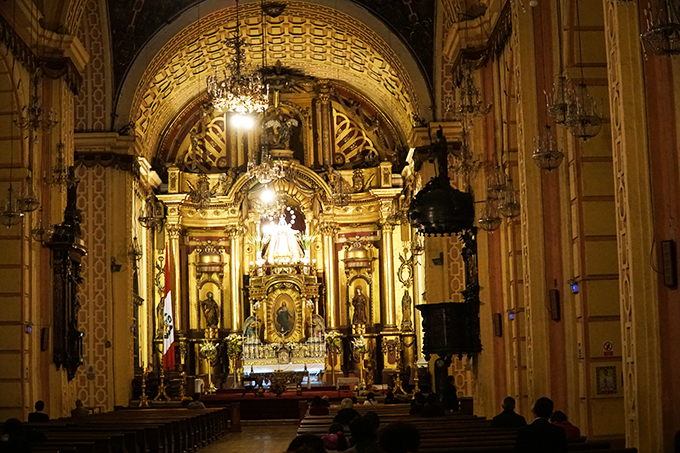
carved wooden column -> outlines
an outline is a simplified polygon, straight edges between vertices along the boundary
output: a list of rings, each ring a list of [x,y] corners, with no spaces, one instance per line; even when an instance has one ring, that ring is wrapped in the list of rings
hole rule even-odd
[[[394,278],[395,280],[394,255],[393,257],[394,241],[393,237],[394,231],[394,223],[384,220],[381,225],[380,259],[381,269],[381,298],[383,302],[381,309],[381,319],[384,331],[397,331],[396,318],[395,291]],[[391,207],[391,200],[388,205]]]
[[[654,243],[654,228],[652,215],[652,199],[648,158],[647,127],[642,65],[639,37],[640,33],[637,5],[604,0],[605,34],[607,50],[612,145],[613,149],[618,247],[620,303],[623,357],[623,376],[625,415],[626,447],[636,447],[640,451],[664,451],[662,405],[662,383],[660,365],[660,335],[657,284],[657,277],[649,261],[649,246]]]
[[[57,368],[64,367],[69,381],[73,379],[79,366],[83,363],[82,338],[82,333],[78,328],[78,315],[79,305],[77,297],[79,284],[83,281],[80,275],[81,261],[86,252],[80,229],[81,213],[76,207],[77,195],[77,182],[69,187],[67,195],[67,205],[64,216],[64,222],[57,226],[51,240],[46,244],[52,252],[53,272],[53,327],[52,331],[53,339],[53,360]]]
[[[239,332],[242,328],[242,296],[241,292],[242,278],[242,269],[241,265],[242,259],[242,229],[237,226],[232,226],[227,230],[230,240],[230,283],[231,305],[232,331]]]
[[[322,235],[323,253],[323,258],[324,262],[323,267],[325,278],[325,307],[327,326],[328,330],[336,329],[338,325],[339,308],[337,302],[337,286],[336,277],[338,268],[337,263],[337,257],[335,249],[335,236],[338,230],[338,226],[333,222],[325,222],[321,224],[319,229]]]

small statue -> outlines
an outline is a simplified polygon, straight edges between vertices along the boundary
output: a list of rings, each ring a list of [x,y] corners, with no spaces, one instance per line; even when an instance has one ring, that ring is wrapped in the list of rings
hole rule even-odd
[[[219,306],[213,297],[213,293],[209,291],[206,295],[206,299],[201,302],[202,311],[203,311],[206,322],[206,328],[217,328],[219,323]]]
[[[355,294],[352,300],[352,306],[354,307],[354,311],[352,319],[352,325],[365,325],[367,322],[366,308],[367,302],[366,296],[362,292],[361,286],[356,286]]]
[[[408,291],[405,291],[401,301],[402,307],[402,330],[412,330],[412,322],[411,318],[412,314],[411,309],[411,297]]]
[[[269,120],[264,125],[264,129],[273,148],[284,149],[289,148],[289,142],[293,132],[293,128],[299,125],[299,121],[286,114],[280,109],[278,109],[274,118]]]

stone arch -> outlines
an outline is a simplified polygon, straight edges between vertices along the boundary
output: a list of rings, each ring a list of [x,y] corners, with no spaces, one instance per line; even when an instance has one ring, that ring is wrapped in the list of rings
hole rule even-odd
[[[431,96],[426,79],[413,56],[402,42],[380,20],[349,0],[338,0],[330,8],[325,0],[289,2],[286,10],[276,21],[268,22],[269,43],[267,47],[268,63],[272,64],[276,59],[319,78],[340,80],[368,94],[385,111],[391,113],[393,122],[403,131],[411,130],[413,115],[430,117]],[[235,8],[224,8],[224,2],[209,1],[187,10],[153,37],[141,51],[126,75],[116,102],[117,128],[131,122],[135,122],[137,133],[143,141],[145,153],[152,154],[158,145],[158,138],[167,125],[189,100],[204,90],[205,77],[211,73],[210,62],[221,63],[226,56],[221,42],[235,29]],[[251,44],[247,52],[247,59],[260,63],[262,55],[262,28],[258,2],[248,1],[241,8],[242,25],[241,32]]]

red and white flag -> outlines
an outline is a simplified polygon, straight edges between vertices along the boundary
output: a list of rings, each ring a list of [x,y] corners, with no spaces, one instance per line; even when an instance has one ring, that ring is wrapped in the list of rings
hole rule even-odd
[[[164,305],[163,312],[163,364],[165,369],[174,369],[175,365],[174,334],[174,323],[171,285],[172,279],[170,273],[170,265],[166,248],[165,259]]]

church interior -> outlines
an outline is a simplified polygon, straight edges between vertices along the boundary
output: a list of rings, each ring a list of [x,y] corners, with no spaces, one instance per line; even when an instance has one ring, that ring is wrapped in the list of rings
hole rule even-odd
[[[276,376],[303,377],[297,391],[326,386],[386,389],[440,388],[449,374],[474,415],[493,418],[508,395],[528,421],[537,398],[549,397],[589,439],[614,441],[643,453],[672,452],[680,423],[680,328],[676,241],[676,218],[680,218],[679,104],[674,93],[680,81],[680,7],[677,0],[5,0],[0,2],[0,270],[0,419],[25,418],[39,399],[53,418],[69,415],[76,399],[102,414],[138,401],[153,383],[174,399],[200,390],[212,398],[254,383],[263,391],[295,392]]]

